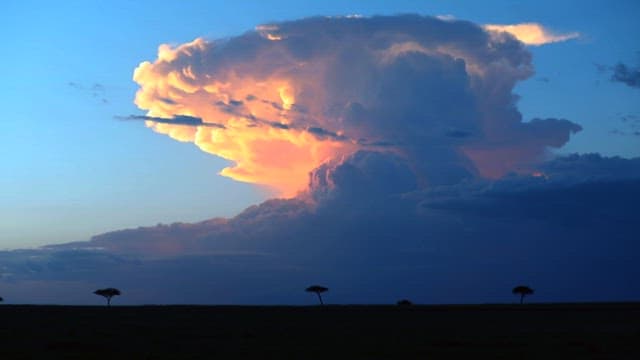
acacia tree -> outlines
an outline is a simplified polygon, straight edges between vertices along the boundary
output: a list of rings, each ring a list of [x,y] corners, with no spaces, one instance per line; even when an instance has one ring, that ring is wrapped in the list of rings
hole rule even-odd
[[[321,293],[328,291],[328,288],[321,286],[317,285],[313,285],[305,289],[306,292],[312,292],[317,294],[315,295],[317,295],[321,305],[323,305],[323,301],[321,295]]]
[[[110,306],[111,298],[114,296],[121,295],[121,291],[115,288],[106,288],[104,289],[99,289],[95,291],[94,290],[94,294],[102,296],[106,298],[107,300],[107,305]]]
[[[531,295],[534,294],[534,290],[527,286],[522,285],[514,287],[511,293],[520,295],[520,304],[523,304],[524,297],[527,295]]]
[[[0,302],[4,301],[3,300],[2,296],[1,298],[0,296]]]

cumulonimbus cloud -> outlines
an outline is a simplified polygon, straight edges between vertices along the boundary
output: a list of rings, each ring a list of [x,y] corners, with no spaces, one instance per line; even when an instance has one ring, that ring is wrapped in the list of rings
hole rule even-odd
[[[528,45],[538,46],[546,44],[565,41],[577,38],[581,35],[577,32],[573,32],[560,34],[551,31],[538,23],[530,22],[531,23],[509,24],[504,25],[496,24],[490,24],[484,25],[485,29],[492,32],[505,32],[511,34],[519,40]]]
[[[631,285],[640,275],[637,217],[640,200],[640,159],[606,158],[596,154],[562,156],[538,163],[548,147],[560,147],[581,127],[563,118],[522,120],[513,91],[515,83],[532,75],[531,55],[522,42],[512,36],[492,34],[469,22],[412,16],[365,18],[317,18],[259,27],[256,31],[223,41],[199,40],[175,47],[162,46],[158,60],[141,64],[134,77],[142,85],[135,102],[149,114],[125,119],[146,121],[148,126],[175,139],[193,142],[204,150],[235,162],[224,174],[242,180],[274,186],[287,195],[306,187],[308,192],[290,199],[274,199],[252,206],[233,218],[120,230],[96,236],[90,241],[55,245],[36,250],[0,251],[0,285],[9,301],[85,303],[96,300],[88,289],[114,283],[128,295],[121,300],[131,304],[165,303],[306,304],[300,285],[317,278],[331,287],[337,303],[389,303],[405,296],[422,303],[503,302],[513,284],[525,280],[545,286],[541,301],[602,301],[638,299],[640,289]]]
[[[581,127],[567,120],[545,119],[524,122],[516,106],[517,97],[512,93],[515,84],[533,74],[530,52],[511,36],[496,36],[495,32],[465,21],[409,15],[405,16],[312,18],[295,21],[262,25],[240,36],[222,40],[199,39],[178,46],[160,45],[157,60],[142,62],[134,71],[134,79],[140,86],[135,102],[150,118],[146,125],[177,140],[193,142],[202,150],[229,160],[232,164],[220,173],[237,180],[266,185],[277,189],[282,196],[291,197],[308,186],[310,172],[324,164],[336,164],[361,150],[393,153],[409,162],[421,186],[455,182],[468,177],[499,177],[508,172],[524,171],[543,156],[548,147],[561,147]],[[151,119],[172,119],[178,116],[201,119],[204,126],[186,126]]]

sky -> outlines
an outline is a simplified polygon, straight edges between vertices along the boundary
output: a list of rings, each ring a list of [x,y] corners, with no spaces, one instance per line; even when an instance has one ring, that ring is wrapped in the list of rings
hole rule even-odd
[[[540,301],[573,300],[638,299],[640,290],[631,288],[632,275],[639,273],[632,224],[637,221],[640,142],[640,26],[636,20],[640,7],[635,1],[474,2],[424,1],[323,1],[174,2],[160,6],[153,2],[9,2],[0,16],[0,30],[8,55],[0,59],[6,74],[1,88],[4,113],[0,128],[3,159],[0,200],[0,291],[19,302],[56,302],[60,293],[71,293],[67,303],[93,303],[94,299],[79,289],[116,282],[125,289],[124,303],[151,303],[161,296],[167,303],[305,303],[304,293],[290,298],[285,295],[309,281],[328,282],[340,301],[394,302],[394,296],[412,297],[424,302],[504,301],[501,290],[520,280],[547,284]],[[484,297],[471,298],[461,289],[477,285],[479,275],[490,284]],[[535,24],[513,35],[500,31],[517,24]],[[137,273],[148,286],[138,289],[128,274]],[[609,292],[588,290],[585,276]],[[185,277],[194,281],[177,295],[170,290],[183,285]],[[522,267],[522,275],[499,276],[514,267]],[[396,286],[396,293],[379,294],[383,286]],[[248,294],[245,284],[263,284]],[[561,291],[571,282],[573,297]],[[553,276],[562,269],[564,284]],[[522,34],[541,33],[535,41]]]

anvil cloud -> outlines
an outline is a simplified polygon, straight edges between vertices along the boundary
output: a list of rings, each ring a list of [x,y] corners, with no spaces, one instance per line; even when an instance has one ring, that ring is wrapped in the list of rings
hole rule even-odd
[[[281,196],[291,197],[308,187],[310,174],[317,167],[340,163],[359,150],[393,153],[407,161],[421,186],[453,183],[465,178],[497,178],[509,172],[527,172],[543,158],[547,149],[564,145],[581,126],[563,119],[536,119],[525,122],[516,107],[517,97],[512,91],[516,83],[532,75],[531,55],[522,42],[507,33],[491,31],[469,22],[408,15],[384,17],[321,17],[259,26],[243,35],[222,40],[199,39],[178,46],[160,45],[156,61],[141,63],[135,70],[134,79],[140,86],[135,102],[149,117],[167,119],[185,116],[201,119],[203,126],[193,126],[167,121],[147,121],[147,126],[180,141],[194,142],[202,150],[233,162],[220,173],[238,180],[274,187]]]

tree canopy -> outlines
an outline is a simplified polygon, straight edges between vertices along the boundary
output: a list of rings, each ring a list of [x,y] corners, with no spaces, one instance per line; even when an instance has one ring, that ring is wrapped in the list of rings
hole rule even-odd
[[[95,291],[94,290],[94,294],[102,296],[106,298],[107,300],[107,304],[110,306],[111,297],[121,295],[121,291],[115,288],[105,288],[103,289],[99,289]]]
[[[328,288],[322,286],[316,285],[314,285],[309,287],[304,291],[318,293],[322,293],[328,291]]]
[[[312,292],[317,294],[319,300],[321,305],[323,305],[323,301],[322,298],[321,293],[328,291],[328,288],[323,286],[317,285],[313,285],[308,287],[304,290],[307,292]]]
[[[534,290],[528,286],[520,285],[513,288],[512,293],[520,295],[520,302],[522,305],[525,296],[534,294]]]

